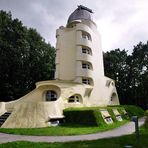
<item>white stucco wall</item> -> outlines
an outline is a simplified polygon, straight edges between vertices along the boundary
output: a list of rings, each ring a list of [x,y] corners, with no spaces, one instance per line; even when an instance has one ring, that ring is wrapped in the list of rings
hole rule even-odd
[[[115,86],[109,85],[111,86],[106,86],[106,82],[109,78],[105,77],[104,74],[103,55],[101,47],[101,38],[96,26],[95,23],[89,20],[81,20],[78,24],[77,20],[76,22],[71,22],[74,23],[66,26],[68,27],[60,27],[57,31],[57,47],[56,70],[56,74],[55,78],[58,80],[65,80],[63,81],[69,80],[72,82],[77,82],[82,83],[82,78],[87,78],[91,80],[92,82],[91,84],[93,88],[91,93],[88,97],[89,103],[87,103],[87,105],[94,106],[105,106],[109,104],[119,104],[119,102],[117,98],[115,102],[111,102],[111,97],[112,93],[115,93],[117,97],[118,98]],[[91,64],[92,69],[84,69],[82,68],[82,64],[83,62],[87,62]],[[90,49],[92,53],[93,54],[90,54],[82,53],[82,47],[85,47]],[[86,39],[82,37],[82,32],[85,32],[89,34],[91,38],[91,40]],[[110,81],[114,81],[112,80],[110,79]],[[86,105],[85,102],[84,105]]]

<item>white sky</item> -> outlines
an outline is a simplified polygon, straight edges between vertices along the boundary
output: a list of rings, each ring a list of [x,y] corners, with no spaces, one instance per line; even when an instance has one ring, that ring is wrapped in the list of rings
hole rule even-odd
[[[12,16],[21,20],[25,26],[35,28],[42,36],[46,41],[51,43],[51,45],[55,47],[55,43],[56,41],[55,36],[55,32],[58,27],[62,25],[65,26],[68,18],[71,13],[77,8],[77,5],[83,5],[93,10],[93,16],[94,20],[98,27],[99,32],[101,33],[102,41],[102,47],[103,51],[106,51],[117,48],[124,49],[131,51],[134,45],[136,45],[141,41],[145,44],[148,39],[148,0],[27,0],[29,1],[21,0],[0,0],[0,10],[12,11]]]

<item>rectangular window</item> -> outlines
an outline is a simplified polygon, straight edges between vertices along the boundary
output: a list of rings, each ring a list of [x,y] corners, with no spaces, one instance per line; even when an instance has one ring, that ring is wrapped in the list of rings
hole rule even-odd
[[[89,54],[91,55],[91,50],[86,48],[82,48],[82,53]]]
[[[88,79],[82,79],[82,83],[87,84],[91,85],[90,84],[90,80]]]
[[[82,34],[82,38],[87,39],[87,35],[86,34]]]
[[[84,48],[82,48],[82,53],[87,53],[87,50]]]
[[[75,99],[73,98],[69,98],[68,102],[71,103],[75,102]]]
[[[90,65],[86,63],[82,63],[82,68],[85,69],[90,69]]]

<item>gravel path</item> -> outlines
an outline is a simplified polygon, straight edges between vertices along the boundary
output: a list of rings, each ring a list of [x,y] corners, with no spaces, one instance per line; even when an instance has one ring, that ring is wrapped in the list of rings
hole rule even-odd
[[[3,143],[15,141],[25,141],[42,142],[63,142],[74,141],[91,140],[101,139],[103,138],[116,137],[124,135],[132,134],[135,130],[134,122],[130,122],[130,123],[124,125],[120,127],[109,131],[103,132],[92,134],[85,135],[69,136],[30,136],[18,135],[14,135],[10,134],[0,133],[0,143]],[[144,117],[139,119],[139,126],[141,126],[144,122],[145,118]]]

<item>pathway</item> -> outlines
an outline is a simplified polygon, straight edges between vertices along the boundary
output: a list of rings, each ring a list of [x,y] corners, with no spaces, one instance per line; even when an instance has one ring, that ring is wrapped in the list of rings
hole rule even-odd
[[[116,137],[124,135],[132,134],[135,131],[134,122],[130,122],[130,123],[124,125],[118,128],[108,131],[99,133],[84,135],[68,136],[32,136],[18,135],[14,135],[10,134],[0,133],[0,143],[3,143],[15,141],[25,141],[42,142],[61,142],[76,141],[89,140],[93,140],[105,138]],[[144,118],[140,118],[139,121],[139,126],[141,126],[144,122]]]

